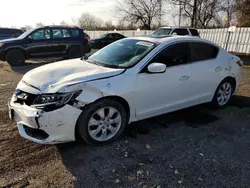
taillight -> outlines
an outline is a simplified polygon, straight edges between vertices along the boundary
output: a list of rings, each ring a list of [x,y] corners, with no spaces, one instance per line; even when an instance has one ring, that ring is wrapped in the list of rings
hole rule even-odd
[[[90,38],[89,37],[85,35],[83,38],[88,41]]]
[[[239,60],[241,61],[237,61],[238,66],[242,67],[243,65],[243,61]]]

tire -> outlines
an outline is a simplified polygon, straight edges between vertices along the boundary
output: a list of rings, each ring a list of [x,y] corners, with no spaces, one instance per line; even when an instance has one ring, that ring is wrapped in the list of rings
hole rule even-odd
[[[68,58],[70,59],[79,58],[83,56],[84,54],[84,53],[83,49],[79,46],[74,46],[70,47],[70,48],[68,52]]]
[[[213,98],[212,105],[213,107],[218,108],[222,108],[227,105],[231,98],[235,88],[235,83],[230,79],[226,79],[222,81],[217,88]]]
[[[25,57],[24,53],[21,50],[15,49],[8,51],[6,55],[6,61],[12,66],[19,66],[24,64],[25,62]]]
[[[103,145],[115,141],[122,133],[127,123],[127,114],[123,106],[118,102],[113,100],[107,99],[103,99],[91,104],[84,109],[77,121],[76,129],[78,136],[82,139],[87,143],[91,145]]]

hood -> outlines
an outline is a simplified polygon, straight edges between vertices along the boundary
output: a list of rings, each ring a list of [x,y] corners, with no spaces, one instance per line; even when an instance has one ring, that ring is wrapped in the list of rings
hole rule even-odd
[[[114,76],[123,72],[124,69],[116,69],[103,67],[89,63],[80,59],[71,59],[73,60],[58,61],[60,62],[53,63],[36,68],[32,70],[25,74],[22,80],[26,85],[31,85],[29,86],[35,88],[43,93],[48,93],[50,87],[57,90],[64,86],[80,83],[111,76]]]
[[[15,41],[19,41],[19,39],[17,38],[10,38],[8,39],[0,40],[0,43],[9,43]]]

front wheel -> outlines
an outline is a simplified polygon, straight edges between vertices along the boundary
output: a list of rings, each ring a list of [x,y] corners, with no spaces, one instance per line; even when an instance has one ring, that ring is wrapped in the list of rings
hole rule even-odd
[[[216,91],[214,95],[213,100],[212,102],[215,107],[224,107],[228,103],[232,96],[234,89],[235,86],[234,85],[232,81],[230,80],[226,80],[222,82],[221,82]]]
[[[89,144],[94,145],[100,145],[109,143],[114,141],[120,136],[124,129],[127,123],[127,114],[123,106],[119,102],[112,100],[108,99],[104,99],[91,104],[84,109],[78,120],[77,125],[77,133],[83,140]]]
[[[24,64],[25,62],[25,57],[24,53],[21,50],[15,49],[8,51],[6,55],[6,61],[12,66],[19,66]]]

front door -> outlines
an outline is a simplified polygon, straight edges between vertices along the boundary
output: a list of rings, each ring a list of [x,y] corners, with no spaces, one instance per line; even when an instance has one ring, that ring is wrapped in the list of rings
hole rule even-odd
[[[27,47],[26,46],[28,54],[31,58],[38,57],[48,57],[52,55],[51,40],[51,34],[50,29],[39,29],[35,31],[26,39],[28,40]]]
[[[163,50],[150,61],[148,65],[142,69],[142,71],[138,74],[136,86],[135,85],[136,91],[136,114],[139,119],[142,119],[166,113],[172,111],[177,110],[190,105],[189,100],[191,97],[191,90],[190,92],[191,84],[191,70],[189,62],[189,48],[187,43],[178,43],[172,45],[168,47]],[[163,73],[159,73],[153,74],[147,72],[147,66],[153,62],[163,63],[167,65],[167,70]]]

